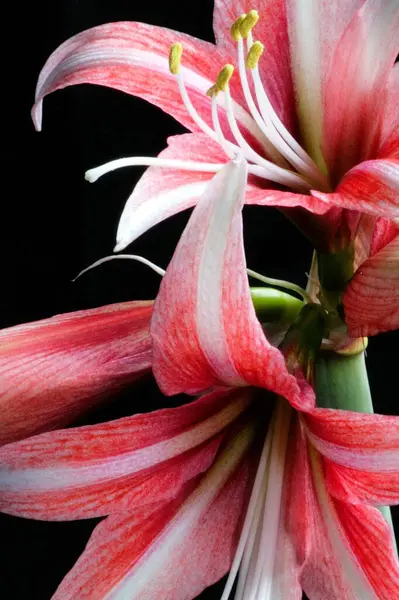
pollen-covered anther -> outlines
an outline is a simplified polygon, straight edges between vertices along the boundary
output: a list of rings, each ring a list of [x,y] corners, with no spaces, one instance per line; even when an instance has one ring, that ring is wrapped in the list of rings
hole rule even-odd
[[[237,42],[241,38],[241,34],[240,29],[247,15],[244,12],[242,15],[238,17],[231,27],[230,31],[233,41]]]
[[[255,10],[251,10],[245,17],[240,26],[240,34],[242,38],[246,39],[253,28],[255,26],[259,19],[259,15],[257,11]]]
[[[256,40],[251,47],[247,55],[246,60],[246,65],[248,69],[254,69],[257,65],[262,54],[264,50],[264,47],[262,43]]]
[[[171,46],[169,57],[169,68],[171,73],[175,75],[179,73],[182,54],[183,52],[183,47],[181,43],[177,42]]]
[[[216,81],[216,85],[217,91],[226,91],[227,87],[232,76],[234,71],[234,66],[230,64],[226,64],[220,71]]]

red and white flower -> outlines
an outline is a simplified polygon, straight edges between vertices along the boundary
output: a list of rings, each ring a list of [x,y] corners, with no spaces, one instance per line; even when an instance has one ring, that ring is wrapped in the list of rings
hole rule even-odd
[[[129,165],[150,165],[128,200],[119,225],[116,250],[120,250],[159,221],[196,203],[210,178],[238,151],[248,160],[249,177],[245,202],[289,209],[292,219],[299,217],[293,207],[303,207],[316,216],[307,220],[301,213],[299,222],[315,242],[331,252],[342,241],[340,224],[357,213],[391,221],[399,218],[398,92],[399,66],[393,64],[399,51],[399,9],[397,0],[320,0],[308,3],[297,0],[260,0],[257,4],[258,14],[247,0],[215,0],[214,23],[216,45],[167,29],[139,23],[115,23],[93,28],[68,40],[54,52],[45,65],[39,79],[33,116],[38,129],[41,125],[42,100],[46,94],[69,85],[87,82],[109,86],[145,98],[175,117],[193,133],[170,138],[168,147],[157,158],[139,157],[117,160],[86,173],[91,182],[110,170]],[[398,295],[399,259],[397,228],[393,226],[390,243],[373,252],[374,238],[369,229],[368,250],[344,298],[345,318],[352,336],[361,336],[399,327]],[[168,55],[172,45],[175,51],[169,66]],[[181,43],[184,50],[180,65],[179,51]]]

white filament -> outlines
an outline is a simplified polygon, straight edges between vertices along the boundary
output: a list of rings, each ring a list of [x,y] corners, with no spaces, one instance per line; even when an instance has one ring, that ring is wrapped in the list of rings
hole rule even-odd
[[[88,170],[85,174],[85,179],[91,183],[95,182],[99,178],[104,175],[117,169],[132,166],[154,166],[184,170],[204,172],[217,172],[225,165],[222,163],[206,163],[186,161],[171,159],[166,159],[150,157],[128,157],[111,161],[92,169]]]
[[[118,259],[127,260],[133,260],[141,263],[149,267],[159,275],[164,276],[165,272],[162,268],[153,263],[147,259],[139,255],[125,255],[121,254],[119,255],[113,255],[101,258],[89,266],[84,269],[75,277],[73,281],[75,281],[82,275],[90,270],[95,268],[103,264],[112,260],[120,260]]]

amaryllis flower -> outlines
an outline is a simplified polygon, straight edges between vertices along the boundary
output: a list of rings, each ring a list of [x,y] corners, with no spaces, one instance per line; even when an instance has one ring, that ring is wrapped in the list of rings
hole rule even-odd
[[[193,133],[170,138],[168,147],[157,158],[141,157],[120,159],[86,173],[90,182],[110,171],[127,165],[150,165],[128,200],[119,225],[116,250],[120,250],[161,220],[196,203],[210,177],[240,151],[248,161],[249,177],[245,202],[283,208],[309,234],[319,250],[335,256],[339,293],[333,301],[339,310],[344,290],[359,264],[354,261],[352,245],[360,232],[351,227],[351,237],[344,236],[344,223],[365,214],[375,219],[391,221],[399,217],[398,99],[399,67],[393,65],[399,50],[399,6],[397,0],[343,0],[307,2],[300,0],[259,0],[256,12],[247,0],[215,0],[214,23],[216,46],[168,29],[137,23],[115,23],[90,29],[68,40],[50,56],[39,78],[33,117],[38,129],[41,125],[42,99],[46,94],[69,85],[87,82],[109,86],[145,98],[174,116]],[[392,224],[383,244],[376,241],[369,223],[368,251],[362,258],[363,265],[349,285],[343,301],[345,317],[351,336],[367,335],[399,327],[398,295],[398,238]],[[303,214],[302,208],[313,213],[312,218]],[[336,252],[347,244],[346,252]]]
[[[0,378],[1,382],[0,401],[0,445],[14,441],[40,432],[64,426],[96,403],[133,381],[140,375],[150,371],[151,363],[151,345],[149,326],[153,302],[127,302],[89,310],[55,316],[49,319],[8,328],[0,331]]]
[[[184,406],[121,419],[108,423],[48,433],[2,447],[0,454],[0,507],[6,512],[31,518],[60,520],[109,515],[96,527],[82,556],[55,593],[53,599],[191,599],[231,569],[222,600],[226,600],[239,569],[236,598],[301,598],[303,589],[310,599],[392,599],[399,594],[399,568],[388,524],[375,506],[399,501],[399,422],[397,418],[315,408],[313,390],[307,382],[288,371],[283,354],[268,342],[253,307],[245,267],[241,213],[246,185],[246,162],[241,157],[226,165],[214,178],[195,209],[165,275],[153,311],[151,330],[154,347],[153,369],[159,385],[166,394],[208,392]]]

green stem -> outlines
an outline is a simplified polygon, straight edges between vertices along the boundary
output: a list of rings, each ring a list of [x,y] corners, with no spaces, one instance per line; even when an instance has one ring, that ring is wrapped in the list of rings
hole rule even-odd
[[[315,363],[315,381],[317,404],[320,407],[355,411],[369,414],[374,412],[365,362],[364,352],[348,356],[344,356],[331,352],[321,351]],[[388,506],[378,507],[392,529],[393,539],[395,540],[391,511]]]
[[[356,411],[354,412],[373,413],[373,408],[372,401],[363,352],[355,355],[345,356],[333,352],[321,351],[315,365],[317,403],[319,407]]]

